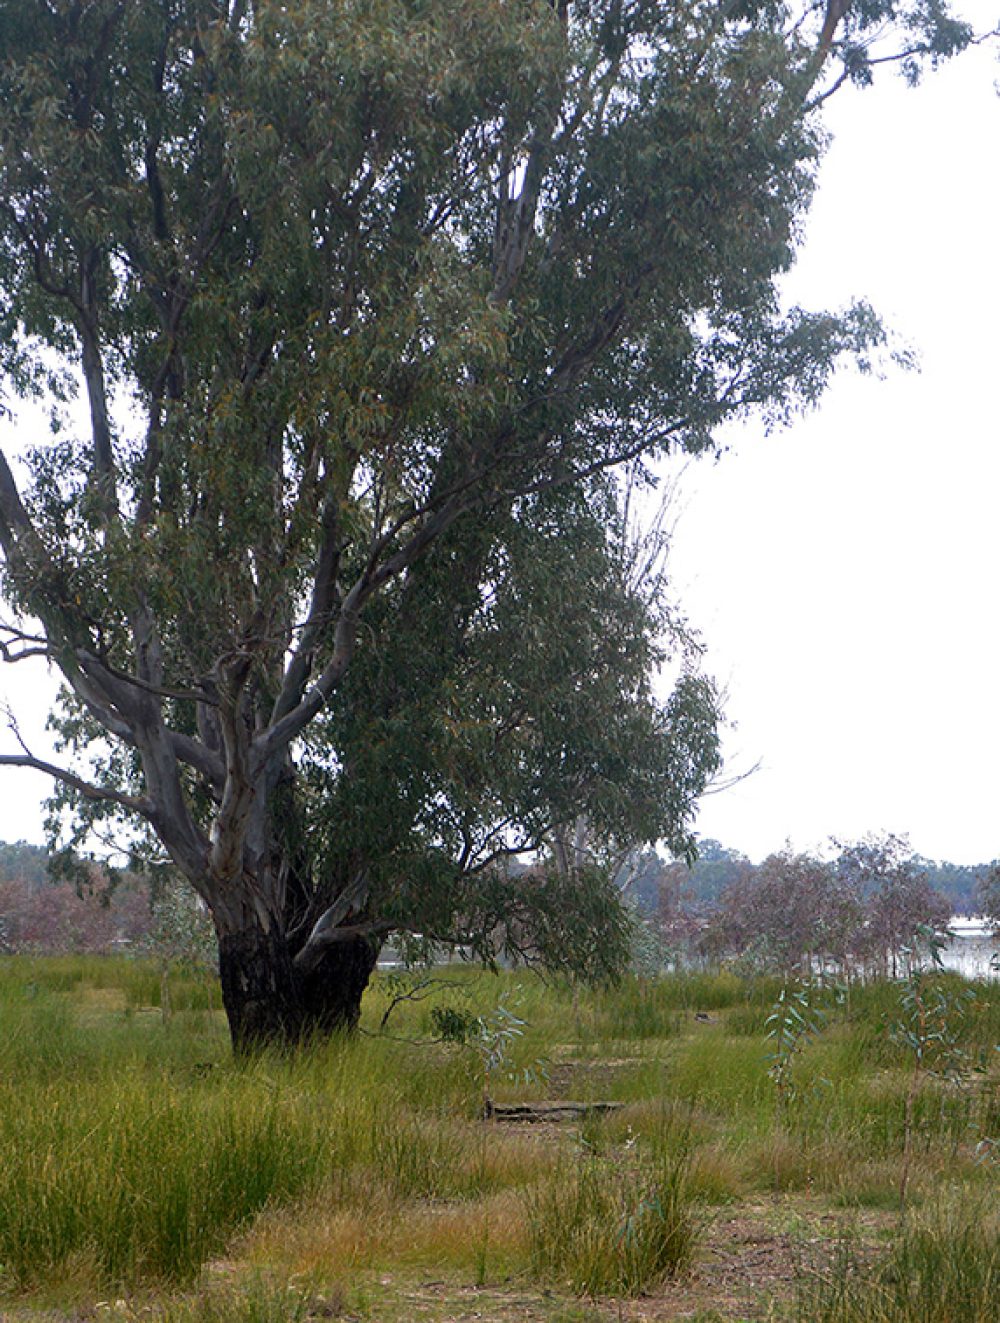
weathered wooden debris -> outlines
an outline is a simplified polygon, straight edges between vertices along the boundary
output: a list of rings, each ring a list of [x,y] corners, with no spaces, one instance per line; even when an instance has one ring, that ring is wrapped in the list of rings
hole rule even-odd
[[[612,1101],[581,1102],[564,1100],[545,1102],[519,1103],[497,1103],[487,1099],[484,1105],[483,1118],[504,1122],[523,1123],[553,1122],[582,1119],[588,1116],[613,1112],[624,1106],[624,1102]]]

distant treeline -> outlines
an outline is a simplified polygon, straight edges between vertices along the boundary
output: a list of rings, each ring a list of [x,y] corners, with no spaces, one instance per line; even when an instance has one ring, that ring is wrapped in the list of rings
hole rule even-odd
[[[41,882],[27,880],[24,876],[0,879],[0,954],[102,954],[121,949],[138,949],[148,942],[154,924],[148,891],[144,886],[129,884],[109,892],[101,889],[81,890],[68,882],[47,882],[43,871]]]
[[[713,839],[700,841],[698,858],[691,867],[665,861],[653,851],[646,852],[634,881],[630,885],[630,893],[641,910],[651,916],[659,909],[659,882],[667,870],[683,869],[683,890],[692,903],[709,906],[718,900],[725,888],[743,877],[747,870],[755,867],[744,854]],[[992,862],[971,865],[929,860],[914,854],[912,860],[926,876],[931,887],[948,901],[953,914],[979,913],[976,887],[989,873]],[[49,854],[44,847],[21,841],[14,843],[0,842],[0,881],[23,881],[36,885],[47,882]]]
[[[748,871],[756,868],[742,852],[728,847],[713,839],[699,841],[697,861],[690,867],[665,861],[652,851],[645,853],[635,881],[630,886],[630,893],[641,911],[651,916],[658,911],[660,883],[665,874],[682,878],[682,888],[687,900],[699,907],[713,906],[727,887],[743,879]],[[971,865],[929,860],[915,854],[910,856],[917,869],[925,875],[930,886],[948,902],[952,914],[968,915],[981,913],[981,901],[977,897],[977,888],[989,874],[994,861]]]
[[[910,849],[907,839],[884,833],[853,842],[838,842],[836,856],[825,859],[786,848],[757,864],[714,841],[704,842],[695,863],[665,862],[652,852],[633,857],[618,882],[666,946],[666,956],[674,962],[737,963],[750,969],[788,972],[829,966],[846,973],[893,975],[910,963],[915,948],[946,927],[954,914],[984,913],[1000,931],[1000,866],[994,863],[967,867],[925,860]]]
[[[744,855],[713,840],[703,841],[694,864],[665,861],[652,850],[633,856],[618,880],[623,890],[665,944],[670,960],[743,963],[764,969],[790,970],[828,961],[842,969],[891,973],[921,927],[942,929],[953,914],[987,913],[1000,931],[1000,867],[989,864],[967,866],[926,860],[912,852],[905,838],[883,835],[841,845],[834,859],[822,859],[785,849],[755,865]],[[126,875],[112,884],[94,864],[74,885],[64,878],[49,879],[49,856],[42,846],[0,843],[0,952],[92,952],[116,949],[180,951],[205,946],[204,919],[186,886],[170,884],[151,893],[147,880]]]
[[[14,843],[0,842],[0,882],[14,881],[40,885],[48,881],[48,865],[49,855],[46,848],[21,841]]]
[[[212,965],[216,949],[210,919],[191,889],[175,874],[161,872],[154,876],[141,876],[126,872],[109,874],[96,864],[77,861],[68,869],[66,856],[56,856],[55,877],[49,872],[50,857],[45,848],[21,842],[0,845],[0,954],[62,955],[67,954],[104,954],[123,951],[152,956],[169,964]]]

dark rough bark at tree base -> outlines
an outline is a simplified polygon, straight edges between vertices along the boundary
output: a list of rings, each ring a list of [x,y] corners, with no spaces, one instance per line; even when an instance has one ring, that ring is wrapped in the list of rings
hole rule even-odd
[[[376,965],[378,947],[362,938],[331,945],[317,967],[304,976],[294,966],[293,955],[283,934],[254,928],[219,936],[219,960],[222,995],[235,1053],[242,1056],[264,1047],[293,1047],[313,1039],[356,1028],[359,1019],[362,996]]]

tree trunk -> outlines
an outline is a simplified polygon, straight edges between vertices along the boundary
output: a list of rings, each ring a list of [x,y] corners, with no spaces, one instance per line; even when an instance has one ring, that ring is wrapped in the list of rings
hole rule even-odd
[[[284,934],[275,928],[267,931],[254,923],[236,932],[219,932],[219,958],[222,995],[235,1053],[243,1056],[268,1046],[288,1048],[340,1031],[352,1031],[358,1024],[362,996],[377,963],[378,945],[362,937],[330,945],[317,967],[304,976],[294,967],[292,951]]]

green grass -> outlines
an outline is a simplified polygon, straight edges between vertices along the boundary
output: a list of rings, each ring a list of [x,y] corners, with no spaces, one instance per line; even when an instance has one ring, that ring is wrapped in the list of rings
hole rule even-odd
[[[687,1188],[687,1153],[681,1152],[669,1160],[662,1157],[658,1163],[633,1169],[599,1158],[584,1158],[526,1196],[531,1271],[537,1278],[567,1285],[573,1290],[589,1296],[635,1296],[690,1268],[699,1229]]]
[[[372,1274],[450,1275],[475,1284],[537,1281],[556,1291],[623,1296],[651,1289],[697,1260],[708,1209],[754,1208],[763,1200],[822,1207],[836,1226],[855,1214],[896,1223],[908,1058],[885,1030],[898,1008],[899,987],[858,987],[793,1061],[790,1098],[780,1107],[768,1071],[765,1020],[779,983],[699,973],[590,992],[549,985],[522,972],[495,977],[457,965],[440,972],[427,1000],[403,1002],[392,1014],[390,1039],[375,1034],[391,988],[377,982],[366,1003],[362,1034],[289,1056],[233,1062],[215,990],[196,977],[178,976],[171,1022],[150,1007],[160,979],[155,965],[119,959],[0,959],[0,1316],[50,1306],[85,1312],[100,1298],[156,1320],[296,1318],[309,1291],[351,1297]],[[962,1290],[973,1304],[955,1320],[978,1319],[974,1303],[996,1288],[996,1225],[955,1221],[958,1200],[995,1200],[997,1169],[976,1159],[977,1142],[1000,1135],[1000,987],[980,988],[977,1008],[960,1027],[973,1069],[960,1085],[922,1079],[913,1113],[913,1164],[907,1224],[874,1259],[839,1251],[844,1266],[805,1285],[789,1310],[829,1320],[937,1320],[926,1297]],[[625,1105],[609,1116],[555,1129],[482,1123],[482,1070],[472,1047],[426,1042],[434,1004],[485,1015],[502,1002],[526,1022],[511,1046],[512,1069],[547,1059],[551,1077],[526,1085],[495,1075],[495,1096],[611,1099]],[[851,1262],[881,1265],[867,1296]],[[235,1264],[218,1282],[206,1265]]]
[[[156,960],[124,956],[60,956],[32,957],[17,955],[0,959],[0,1001],[21,990],[73,993],[83,988],[117,991],[126,1007],[135,1010],[159,1008],[161,992],[161,966]],[[209,970],[173,969],[170,975],[171,1003],[179,1010],[221,1010],[221,999],[217,977]]]
[[[255,1274],[236,1287],[216,1285],[184,1297],[162,1303],[138,1302],[123,1297],[101,1303],[100,1316],[110,1323],[308,1323],[319,1318],[341,1316],[344,1304],[343,1294],[338,1290],[312,1291],[307,1284],[273,1281],[265,1274]]]
[[[269,1201],[292,1199],[312,1188],[332,1156],[331,1143],[305,1114],[296,1096],[252,1078],[233,1083],[221,1092],[150,1074],[115,1082],[105,1074],[90,1082],[55,1083],[15,1098],[3,1097],[0,1147],[0,1261],[9,1280],[19,1289],[57,1275],[76,1259],[91,1258],[98,1281],[110,1284],[146,1279],[187,1280]]]
[[[1000,1231],[995,1206],[985,1207],[974,1203],[957,1211],[953,1205],[905,1227],[887,1252],[880,1255],[862,1252],[848,1241],[841,1245],[830,1269],[801,1284],[797,1304],[800,1323],[992,1323],[997,1317],[1000,1298]]]

